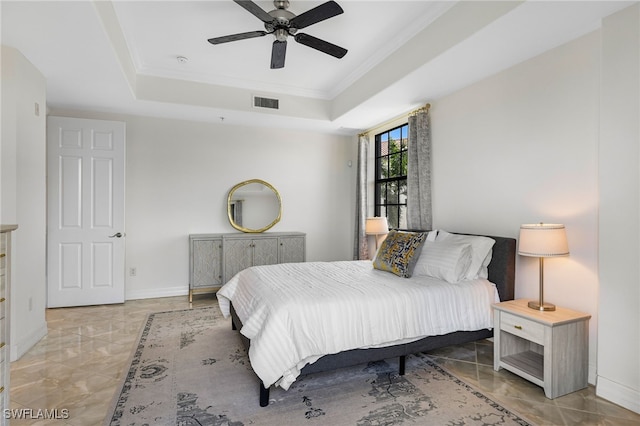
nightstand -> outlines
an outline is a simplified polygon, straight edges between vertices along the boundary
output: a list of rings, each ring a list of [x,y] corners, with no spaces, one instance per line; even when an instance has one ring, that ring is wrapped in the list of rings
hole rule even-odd
[[[544,388],[546,397],[552,399],[585,388],[588,383],[588,322],[591,315],[559,307],[554,311],[543,312],[534,310],[527,306],[527,300],[520,299],[494,304],[494,371],[503,368]]]

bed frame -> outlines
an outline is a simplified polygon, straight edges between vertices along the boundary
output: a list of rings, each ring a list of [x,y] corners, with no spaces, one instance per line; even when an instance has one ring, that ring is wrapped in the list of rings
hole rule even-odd
[[[337,369],[350,366],[392,358],[399,357],[399,375],[405,375],[405,355],[428,351],[452,345],[456,345],[488,338],[493,336],[493,330],[483,329],[484,330],[457,332],[436,336],[430,336],[414,342],[387,347],[350,350],[324,356],[318,359],[315,363],[306,365],[301,371],[300,375],[304,375]],[[493,250],[492,260],[488,267],[489,280],[496,284],[501,301],[514,300],[515,264],[516,240],[511,238],[488,236],[496,241]],[[264,407],[269,404],[269,390],[260,380],[260,406]],[[232,328],[236,330],[242,329],[242,324],[235,310],[231,304]],[[247,351],[251,340],[240,334]]]

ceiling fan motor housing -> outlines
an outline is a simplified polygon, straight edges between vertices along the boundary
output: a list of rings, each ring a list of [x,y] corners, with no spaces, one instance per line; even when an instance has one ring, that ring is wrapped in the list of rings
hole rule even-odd
[[[289,11],[283,8],[278,8],[267,13],[275,19],[270,22],[266,22],[264,25],[267,32],[273,32],[277,41],[285,41],[289,34],[294,35],[297,30],[298,29],[290,27],[290,20],[294,18],[296,15]],[[281,3],[277,1],[274,1],[274,4]],[[288,7],[288,1],[286,1],[287,5]]]

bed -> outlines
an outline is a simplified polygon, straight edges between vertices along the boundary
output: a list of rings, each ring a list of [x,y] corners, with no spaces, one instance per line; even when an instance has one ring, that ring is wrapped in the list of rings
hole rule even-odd
[[[415,256],[403,245],[404,257],[412,257],[411,273],[406,276],[386,269],[380,252],[373,261],[313,262],[252,267],[241,271],[219,290],[217,295],[223,316],[232,318],[232,328],[238,330],[248,351],[252,367],[259,380],[260,406],[269,405],[269,390],[271,386],[289,387],[298,376],[397,357],[399,361],[399,374],[404,375],[406,355],[493,337],[491,303],[514,299],[515,260],[516,240],[511,238],[439,232],[399,232],[393,236],[422,235]],[[456,246],[456,276],[451,278],[452,267],[447,266],[446,275],[424,270],[423,258],[433,258],[434,250],[450,252]],[[465,272],[478,266],[473,264],[473,245],[465,244],[466,239],[490,241],[489,251],[476,275]],[[394,251],[393,238],[387,238],[379,250]]]

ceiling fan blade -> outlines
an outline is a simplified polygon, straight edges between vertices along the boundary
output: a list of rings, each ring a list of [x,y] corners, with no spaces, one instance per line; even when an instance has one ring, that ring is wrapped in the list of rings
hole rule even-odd
[[[334,1],[328,1],[295,17],[290,20],[290,25],[292,28],[301,29],[311,25],[322,21],[343,13],[343,9]]]
[[[234,2],[241,6],[259,19],[265,23],[272,22],[274,18],[270,15],[267,12],[252,1],[248,0],[234,0]]]
[[[297,42],[320,51],[324,53],[328,54],[337,58],[341,58],[345,56],[347,52],[347,50],[341,47],[317,38],[307,34],[301,33],[297,33],[294,37]]]
[[[208,42],[215,45],[218,44],[235,41],[263,36],[270,33],[263,31],[251,31],[253,32],[248,32],[218,37],[208,39]]]
[[[276,69],[283,68],[285,63],[285,59],[287,43],[286,41],[281,41],[275,40],[273,43],[271,61],[271,69]]]

